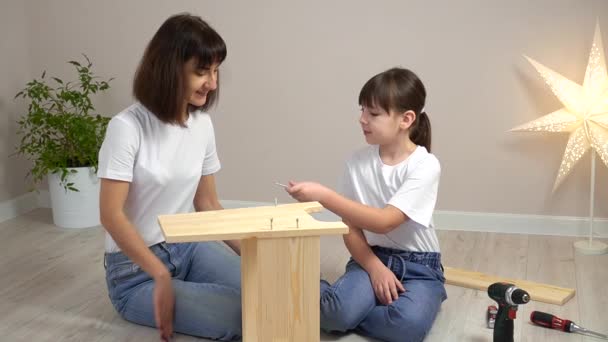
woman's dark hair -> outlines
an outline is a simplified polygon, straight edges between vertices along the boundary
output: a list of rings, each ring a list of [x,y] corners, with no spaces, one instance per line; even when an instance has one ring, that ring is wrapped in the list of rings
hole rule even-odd
[[[426,93],[425,87],[417,75],[408,69],[400,68],[393,68],[376,75],[366,82],[359,95],[359,105],[370,107],[378,106],[387,112],[391,111],[401,113],[411,110],[416,114],[416,119],[410,129],[410,139],[417,145],[424,146],[430,153],[431,149],[431,128],[430,121],[426,113],[422,111],[425,105]]]
[[[182,124],[181,119],[185,110],[184,103],[187,96],[186,91],[186,80],[184,76],[184,66],[190,59],[195,58],[199,69],[208,68],[214,64],[223,62],[227,53],[225,42],[216,31],[198,16],[187,14],[179,14],[170,17],[162,24],[149,43],[137,69],[133,84],[134,97],[163,122]],[[195,109],[206,110],[214,104],[219,94],[219,78],[217,88],[207,94],[207,101],[203,106]]]

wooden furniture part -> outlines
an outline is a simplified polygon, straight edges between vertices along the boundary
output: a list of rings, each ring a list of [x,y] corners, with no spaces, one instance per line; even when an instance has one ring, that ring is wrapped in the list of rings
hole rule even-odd
[[[241,239],[242,306],[243,314],[243,342],[267,342],[276,341],[311,342],[320,340],[320,235],[343,234],[348,233],[348,227],[342,222],[327,222],[315,220],[309,213],[321,211],[323,207],[317,201],[282,205],[224,210],[159,216],[159,222],[167,242],[185,242]]]
[[[496,282],[504,282],[511,283],[525,290],[529,293],[532,300],[553,304],[560,305],[564,304],[575,295],[574,289],[565,288],[544,284],[523,280],[517,280],[498,277],[478,272],[470,271],[448,267],[445,267],[445,275],[447,284],[486,291],[489,285]]]

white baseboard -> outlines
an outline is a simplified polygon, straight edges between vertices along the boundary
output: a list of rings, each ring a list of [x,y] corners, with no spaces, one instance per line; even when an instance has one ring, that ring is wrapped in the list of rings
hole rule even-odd
[[[436,211],[434,215],[434,221],[437,229],[450,230],[490,232],[542,235],[573,236],[589,236],[589,217],[552,216],[536,215],[528,215],[497,213],[465,212],[453,211]],[[600,237],[604,238],[608,237],[608,219],[604,218],[594,218],[593,225],[594,237]]]
[[[435,211],[434,220],[437,229],[448,230],[508,233],[519,234],[571,236],[588,236],[589,228],[589,218],[580,217],[529,215],[450,211],[440,211]],[[50,208],[50,197],[48,191],[43,190],[38,193],[28,193],[11,200],[0,202],[0,222],[16,217],[37,208]],[[265,202],[230,200],[221,200],[222,205],[226,208],[234,208],[273,205],[273,203]],[[594,237],[608,238],[608,219],[597,217],[594,221]],[[334,214],[326,210],[312,215],[319,220],[326,221],[334,221],[340,219]]]
[[[2,222],[16,217],[26,213],[40,207],[38,200],[38,194],[34,192],[29,192],[13,199],[0,202],[0,222]]]

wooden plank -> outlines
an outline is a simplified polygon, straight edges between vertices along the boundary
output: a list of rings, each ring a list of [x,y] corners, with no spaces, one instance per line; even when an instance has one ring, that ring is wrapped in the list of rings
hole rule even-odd
[[[159,216],[159,224],[167,242],[180,242],[209,241],[256,238],[281,238],[297,236],[313,236],[343,234],[348,233],[348,228],[342,221],[330,222],[317,220],[308,214],[324,209],[319,202],[306,202],[272,206],[243,208]]]
[[[242,241],[242,270],[243,342],[272,342],[277,341],[312,342],[320,340],[320,312],[319,308],[320,294],[319,276],[320,266],[320,249],[319,236],[311,237],[294,237],[278,239],[247,239]]]
[[[522,280],[509,279],[490,275],[484,273],[453,268],[449,267],[445,267],[445,275],[447,284],[486,291],[489,285],[496,282],[505,282],[512,283],[525,290],[530,294],[532,300],[558,305],[562,305],[575,295],[574,289],[564,288],[551,285]]]

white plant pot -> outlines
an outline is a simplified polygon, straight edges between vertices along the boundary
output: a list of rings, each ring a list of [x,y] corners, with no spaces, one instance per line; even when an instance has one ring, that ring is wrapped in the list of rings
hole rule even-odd
[[[68,177],[68,183],[74,183],[74,187],[80,191],[66,190],[61,183],[60,173],[48,174],[49,189],[51,200],[52,212],[54,224],[63,228],[83,228],[96,226],[100,226],[99,207],[99,189],[100,183],[98,178],[93,169],[88,167],[71,168],[70,170],[76,170],[76,173],[70,173]]]

